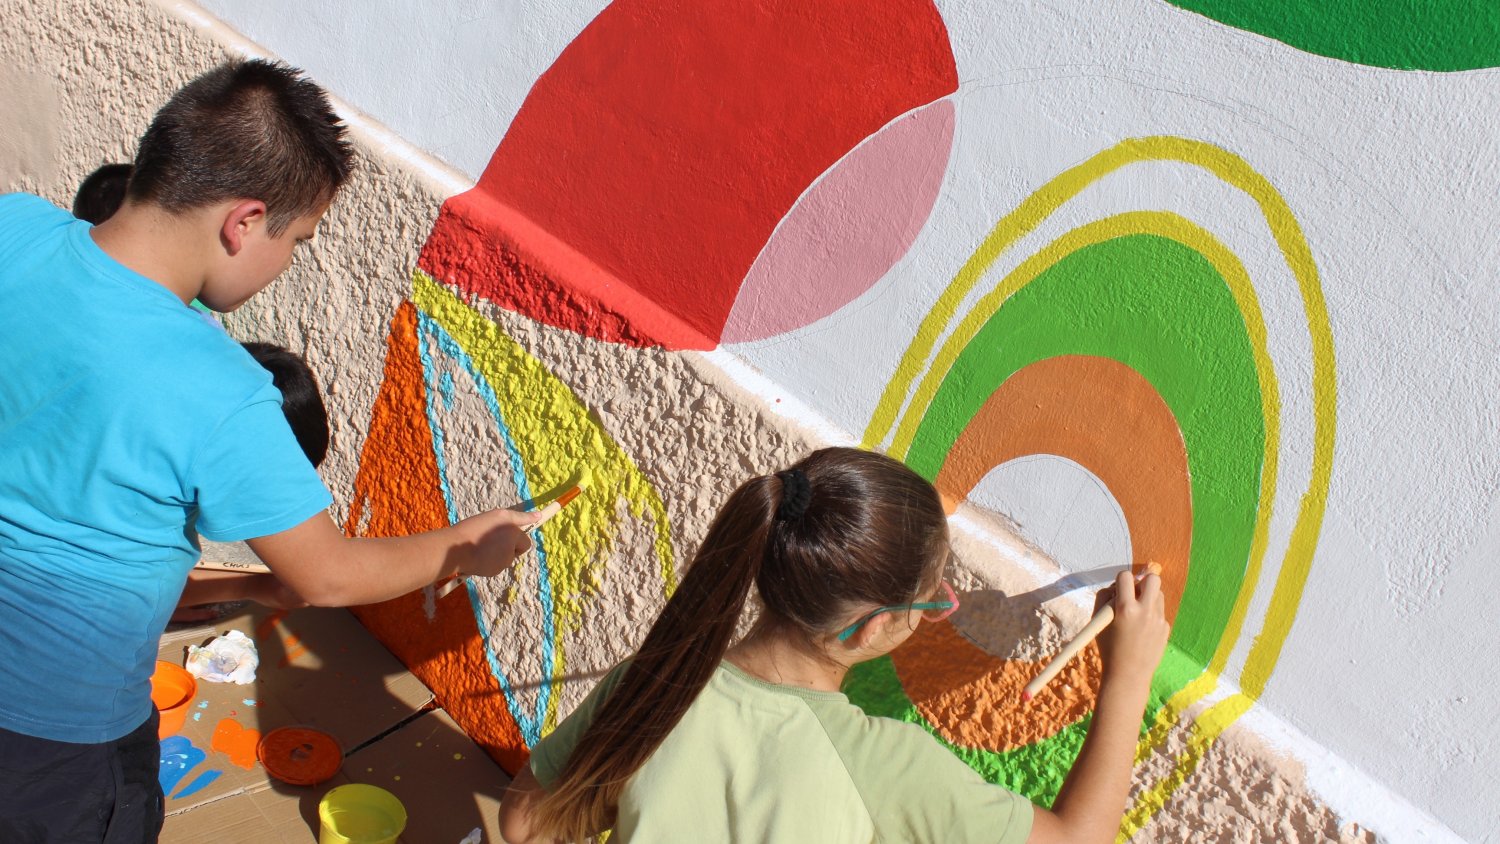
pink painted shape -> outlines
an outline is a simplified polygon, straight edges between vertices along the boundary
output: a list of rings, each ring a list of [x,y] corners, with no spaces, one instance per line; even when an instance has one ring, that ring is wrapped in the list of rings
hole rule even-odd
[[[874,285],[909,249],[935,206],[952,148],[955,109],[945,98],[900,118],[867,139],[827,171],[784,218],[748,272],[725,327],[722,340],[731,343],[763,339],[810,324],[836,311]]]

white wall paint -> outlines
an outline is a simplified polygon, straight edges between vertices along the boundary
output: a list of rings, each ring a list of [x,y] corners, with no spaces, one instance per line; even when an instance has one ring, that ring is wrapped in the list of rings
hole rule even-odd
[[[607,0],[552,0],[538,3],[521,0],[345,0],[311,3],[292,0],[202,0],[202,5],[243,34],[291,64],[302,67],[339,96],[474,180],[479,176],[536,78],[607,4]]]

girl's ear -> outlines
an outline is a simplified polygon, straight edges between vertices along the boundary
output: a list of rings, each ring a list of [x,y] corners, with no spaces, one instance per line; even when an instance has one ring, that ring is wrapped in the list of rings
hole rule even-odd
[[[892,624],[905,624],[907,620],[907,613],[896,611],[879,613],[867,621],[843,644],[853,650],[869,652],[885,653],[893,649],[904,637],[898,634],[906,631],[893,628]]]
[[[261,200],[240,200],[231,205],[224,216],[220,231],[221,243],[229,257],[237,256],[244,247],[246,237],[256,230],[264,227],[266,219],[266,206]]]

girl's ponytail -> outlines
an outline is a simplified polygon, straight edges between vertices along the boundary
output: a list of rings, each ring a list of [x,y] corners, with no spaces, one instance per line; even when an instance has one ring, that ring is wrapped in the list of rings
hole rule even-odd
[[[579,840],[609,827],[620,796],[629,780],[662,743],[706,685],[729,647],[752,585],[758,578],[782,494],[783,481],[776,477],[756,477],[737,489],[718,513],[685,576],[621,678],[575,746],[562,773],[532,814],[536,830],[569,841]]]

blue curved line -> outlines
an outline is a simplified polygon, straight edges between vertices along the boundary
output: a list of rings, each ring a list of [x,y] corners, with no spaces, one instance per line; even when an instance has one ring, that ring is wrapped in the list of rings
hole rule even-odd
[[[459,520],[448,480],[441,430],[434,393],[444,393],[444,385],[437,379],[426,340],[431,339],[442,353],[455,361],[469,374],[495,423],[497,431],[505,447],[513,481],[523,499],[530,500],[532,495],[519,450],[506,423],[495,391],[457,341],[432,317],[418,310],[418,346],[424,373],[426,408],[436,456],[442,492],[447,506],[450,524]],[[490,632],[475,589],[471,583],[467,589],[490,669],[500,686],[510,710],[528,747],[539,741],[553,692],[553,662],[556,650],[554,607],[547,551],[539,531],[534,538],[538,567],[538,589],[542,612],[541,670],[535,714],[528,716],[490,643]],[[451,388],[444,403],[451,406]]]
[[[436,326],[430,318],[418,311],[418,353],[423,371],[423,397],[432,440],[432,447],[437,467],[440,487],[450,525],[460,520],[448,478],[445,449],[445,433],[439,422],[434,393],[441,385],[435,378],[436,370],[430,358],[428,336]]]

